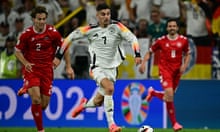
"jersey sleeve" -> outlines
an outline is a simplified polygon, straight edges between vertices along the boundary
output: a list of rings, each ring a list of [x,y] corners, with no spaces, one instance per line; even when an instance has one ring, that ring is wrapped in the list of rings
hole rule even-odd
[[[71,45],[73,40],[76,40],[84,37],[89,30],[90,28],[90,26],[83,26],[85,27],[80,27],[75,30],[68,35],[64,40],[61,46],[56,55],[57,58],[61,59],[64,54],[66,49]]]
[[[185,36],[184,41],[185,39],[185,44],[183,50],[185,54],[189,53],[190,55],[191,52],[189,44],[189,41]]]
[[[54,28],[52,32],[53,36],[51,37],[53,37],[55,41],[53,42],[56,46],[61,47],[62,43],[63,43],[63,39],[60,33]]]
[[[134,52],[136,57],[140,57],[141,56],[140,53],[140,47],[138,41],[136,37],[127,27],[122,24],[123,23],[118,22],[117,25],[120,31],[120,33],[123,39],[129,42],[132,46],[132,48]]]
[[[25,46],[27,38],[29,37],[27,37],[28,35],[28,31],[26,30],[23,32],[22,33],[19,37],[16,45],[15,48],[17,51],[24,51],[24,50],[26,46]]]
[[[160,50],[160,41],[162,41],[161,38],[158,38],[157,40],[153,42],[149,50],[151,52],[156,52],[159,48]]]

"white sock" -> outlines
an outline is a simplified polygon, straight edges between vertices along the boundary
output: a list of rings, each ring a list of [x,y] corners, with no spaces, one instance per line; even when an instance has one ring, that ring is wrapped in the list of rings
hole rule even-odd
[[[37,132],[45,132],[44,129],[39,131]]]
[[[105,113],[107,120],[109,128],[110,126],[110,125],[114,123],[113,115],[114,113],[114,104],[113,97],[110,95],[105,95],[104,98],[104,107]]]
[[[89,100],[85,105],[84,107],[87,108],[96,107],[93,100],[94,100],[94,97],[93,97],[90,99]]]

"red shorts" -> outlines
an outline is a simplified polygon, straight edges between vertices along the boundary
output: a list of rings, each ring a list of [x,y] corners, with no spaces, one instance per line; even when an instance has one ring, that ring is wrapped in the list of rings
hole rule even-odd
[[[161,84],[163,89],[169,88],[173,88],[173,89],[175,92],[177,88],[180,80],[181,74],[178,69],[177,71],[172,71],[160,70],[160,78],[161,82],[160,82]]]
[[[28,72],[24,70],[23,69],[24,81],[23,87],[27,89],[28,89],[34,86],[39,86],[40,88],[41,95],[42,94],[43,94],[47,96],[51,96],[52,92],[52,88],[53,74],[53,70],[52,68],[48,68],[34,69],[33,67],[33,72]]]

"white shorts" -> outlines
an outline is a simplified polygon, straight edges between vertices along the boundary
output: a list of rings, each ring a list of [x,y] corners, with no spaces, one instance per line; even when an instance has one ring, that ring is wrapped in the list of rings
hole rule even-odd
[[[104,89],[100,84],[102,80],[102,79],[107,78],[112,81],[115,82],[116,80],[117,73],[117,69],[115,68],[108,68],[94,67],[96,68],[92,69],[92,74],[94,79],[99,87],[98,92],[103,95],[104,95]]]

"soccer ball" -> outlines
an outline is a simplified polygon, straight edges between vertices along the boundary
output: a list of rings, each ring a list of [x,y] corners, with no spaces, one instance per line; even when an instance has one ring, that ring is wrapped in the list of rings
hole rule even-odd
[[[147,125],[144,125],[138,129],[138,132],[153,132],[153,128],[151,126]]]

